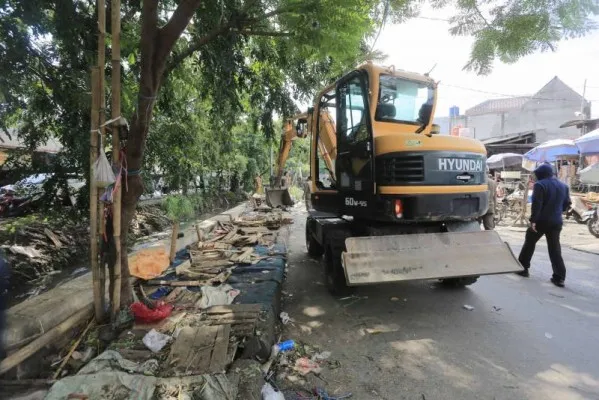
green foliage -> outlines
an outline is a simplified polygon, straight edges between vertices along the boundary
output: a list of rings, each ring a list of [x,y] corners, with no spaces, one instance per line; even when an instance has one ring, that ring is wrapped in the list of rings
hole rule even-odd
[[[185,196],[179,195],[168,195],[164,201],[164,208],[169,219],[174,222],[179,222],[183,220],[189,219],[195,216],[194,206],[189,198]]]
[[[525,56],[538,51],[554,50],[559,40],[580,37],[596,28],[596,24],[591,17],[599,14],[599,3],[595,0],[526,0],[495,2],[471,0],[457,0],[458,14],[451,19],[453,25],[450,31],[452,35],[469,35],[475,38],[470,57],[465,68],[480,74],[489,74],[496,58],[506,63],[513,63]],[[441,5],[446,5],[445,0]]]

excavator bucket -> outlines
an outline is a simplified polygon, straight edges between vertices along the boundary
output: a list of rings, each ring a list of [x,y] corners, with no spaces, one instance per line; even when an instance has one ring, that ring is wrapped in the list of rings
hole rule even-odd
[[[273,208],[289,206],[293,206],[293,201],[288,190],[289,189],[275,188],[265,188],[266,201],[269,206]]]
[[[346,252],[342,253],[342,260],[348,285],[352,286],[388,282],[473,276],[518,272],[524,270],[507,244],[503,242],[496,231],[477,231],[473,232],[458,232],[362,237],[346,238]]]

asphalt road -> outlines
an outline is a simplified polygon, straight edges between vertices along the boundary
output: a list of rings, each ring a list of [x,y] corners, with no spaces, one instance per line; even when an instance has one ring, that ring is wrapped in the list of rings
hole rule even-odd
[[[299,213],[289,238],[290,256],[283,309],[294,319],[294,323],[285,327],[283,335],[333,353],[330,358],[341,363],[337,369],[324,368],[321,379],[309,375],[305,385],[325,386],[330,395],[351,392],[354,399],[404,399],[425,400],[448,399],[599,399],[599,256],[563,248],[568,274],[565,289],[555,288],[549,281],[551,270],[545,244],[539,244],[528,279],[514,275],[484,276],[475,284],[465,289],[444,289],[429,281],[360,287],[353,298],[342,300],[331,297],[323,284],[321,264],[306,255],[304,240],[305,214]],[[517,254],[521,245],[515,237],[506,238]],[[472,311],[465,310],[464,305],[475,307]]]

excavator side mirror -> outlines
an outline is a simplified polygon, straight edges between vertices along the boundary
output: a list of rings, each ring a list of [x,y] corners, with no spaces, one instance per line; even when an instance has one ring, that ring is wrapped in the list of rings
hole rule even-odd
[[[419,111],[419,115],[418,122],[422,124],[423,125],[428,125],[429,122],[432,115],[432,104],[424,103],[421,107]]]

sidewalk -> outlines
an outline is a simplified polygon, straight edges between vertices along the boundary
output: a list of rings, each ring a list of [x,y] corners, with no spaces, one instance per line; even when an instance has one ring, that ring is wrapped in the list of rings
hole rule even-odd
[[[7,324],[8,328],[4,338],[6,345],[10,348],[21,343],[25,344],[40,335],[56,326],[77,312],[93,303],[92,277],[90,271],[84,275],[67,282],[35,297],[28,299],[7,310]],[[217,221],[227,221],[240,215],[246,208],[248,204],[244,203],[199,223],[200,228],[207,233],[216,225]],[[177,241],[177,249],[182,249],[197,240],[197,234],[193,223],[189,228],[183,231],[184,236]],[[167,245],[171,242],[168,238],[136,246],[130,255],[147,246],[159,243]]]

